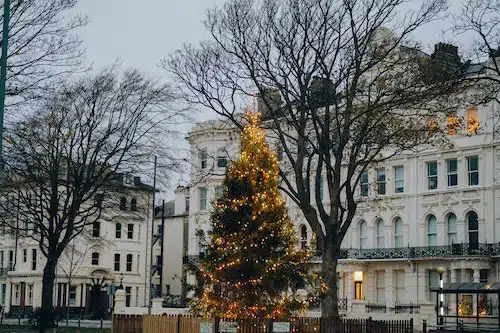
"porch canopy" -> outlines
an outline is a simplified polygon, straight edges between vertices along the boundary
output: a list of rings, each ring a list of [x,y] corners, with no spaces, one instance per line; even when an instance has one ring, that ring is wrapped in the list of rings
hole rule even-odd
[[[500,283],[497,282],[493,283],[475,283],[465,282],[463,283],[444,283],[443,288],[435,287],[431,288],[431,291],[440,293],[449,294],[500,294]]]

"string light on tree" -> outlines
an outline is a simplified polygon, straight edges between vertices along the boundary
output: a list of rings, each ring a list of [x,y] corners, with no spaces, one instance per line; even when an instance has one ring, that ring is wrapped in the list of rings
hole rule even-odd
[[[309,255],[306,251],[299,250],[294,228],[286,212],[286,208],[278,190],[279,172],[278,160],[267,144],[264,131],[260,126],[260,114],[248,110],[245,114],[247,123],[242,132],[239,159],[229,165],[223,185],[223,196],[214,203],[210,220],[212,229],[209,233],[210,240],[205,247],[205,256],[201,259],[197,274],[201,288],[190,304],[193,314],[231,318],[283,318],[302,312],[312,298],[298,295],[297,290],[310,283],[307,266]]]

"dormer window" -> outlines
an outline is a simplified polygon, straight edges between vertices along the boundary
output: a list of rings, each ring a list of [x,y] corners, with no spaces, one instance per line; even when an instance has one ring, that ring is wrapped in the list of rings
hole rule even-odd
[[[477,107],[472,107],[467,110],[467,133],[470,134],[477,134],[479,129],[478,111]]]
[[[448,114],[447,123],[447,131],[449,135],[456,135],[458,126],[459,126],[459,121],[457,117],[455,112],[453,112]]]
[[[131,200],[131,204],[130,209],[132,211],[137,211],[137,200],[136,198],[132,198]]]
[[[125,210],[126,210],[127,201],[125,197],[121,197],[120,202],[120,210],[124,211]]]

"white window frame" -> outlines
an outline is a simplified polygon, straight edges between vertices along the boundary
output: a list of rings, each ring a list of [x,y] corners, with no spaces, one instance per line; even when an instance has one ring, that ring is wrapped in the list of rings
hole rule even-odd
[[[394,245],[397,249],[398,248],[404,247],[404,228],[402,219],[399,217],[397,217],[394,223]],[[400,225],[400,229],[398,232],[398,225]]]
[[[427,216],[427,246],[437,246],[437,218],[432,214],[431,214]],[[436,230],[431,230],[431,218],[433,218],[434,228]]]
[[[384,220],[379,218],[379,219],[376,220],[376,226],[375,224],[376,232],[376,242],[377,248],[385,248],[385,224]]]
[[[359,227],[359,248],[362,249],[366,249],[367,247],[367,239],[368,241],[367,232],[367,222],[363,220],[363,221],[360,222]]]
[[[404,193],[404,166],[398,166],[394,167],[394,180],[395,178],[394,189],[395,193]],[[400,175],[398,175],[398,170],[402,171]]]
[[[387,187],[386,185],[387,181],[386,172],[385,168],[380,168],[376,170],[377,193],[380,195],[385,195],[387,192]]]
[[[369,179],[368,172],[366,171],[362,173],[360,177],[360,196],[363,197],[368,197],[369,193]]]
[[[200,211],[203,211],[207,209],[207,200],[208,192],[207,187],[200,187],[199,190],[199,207]]]
[[[447,229],[448,245],[458,244],[457,235],[456,215],[453,213],[451,213],[447,215],[447,220],[446,218],[447,224]],[[454,230],[450,230],[450,220],[453,216],[454,218]]]
[[[446,159],[447,169],[447,186],[450,187],[454,187],[458,186],[458,164],[457,159],[448,159],[447,161]],[[453,162],[455,163],[455,170],[451,170],[451,166],[450,163]],[[455,180],[455,184],[452,184],[451,180],[453,179]]]
[[[223,195],[223,185],[218,185],[216,186],[215,187],[215,197],[216,199],[220,199]]]
[[[478,186],[479,184],[479,156],[470,156],[468,157],[467,158],[467,163],[468,181],[468,185],[471,186]],[[477,168],[475,169],[471,169],[471,161],[475,159],[476,160],[476,164]],[[475,181],[474,183],[473,178],[475,174]]]
[[[77,286],[73,285],[71,285],[69,286],[68,299],[68,305],[71,306],[75,306],[77,303]],[[74,295],[73,301],[71,296],[72,294],[72,287],[74,291],[73,295]]]
[[[204,170],[205,169],[208,167],[208,153],[206,148],[204,149],[200,149],[199,151],[200,169]]]
[[[436,190],[438,187],[438,165],[437,161],[430,161],[426,163],[427,169],[427,189],[430,190]],[[435,165],[436,166],[435,171],[436,169],[436,174],[431,174],[431,165]],[[434,184],[434,186],[431,185]]]
[[[227,155],[225,150],[220,149],[218,150],[217,151],[217,167],[222,169],[227,167],[228,161]]]

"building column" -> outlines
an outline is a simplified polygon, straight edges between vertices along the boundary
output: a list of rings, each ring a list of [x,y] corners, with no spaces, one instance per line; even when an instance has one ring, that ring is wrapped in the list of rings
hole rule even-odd
[[[353,287],[354,289],[353,282],[353,272],[350,270],[348,270],[347,273],[347,299],[349,304],[354,298]]]
[[[473,309],[474,315],[479,311],[478,306],[479,299],[477,294],[473,295]],[[473,282],[475,283],[479,283],[480,281],[480,270],[478,269],[474,269],[473,272]]]
[[[384,277],[385,283],[385,301],[387,306],[392,306],[393,304],[393,272],[392,268],[389,268],[385,269]]]
[[[458,306],[456,303],[456,298],[455,294],[449,294],[448,297],[450,308],[450,314],[454,315],[455,313],[456,315],[456,307]],[[450,272],[449,277],[450,283],[456,283],[457,281],[457,270],[455,269],[450,269]]]
[[[455,269],[450,269],[450,282],[452,283],[456,283],[457,281],[457,270]]]
[[[405,287],[406,291],[405,296],[405,301],[408,302],[415,302],[415,300],[419,300],[418,296],[417,285],[417,273],[415,272],[414,271],[413,267],[407,267],[405,270]]]
[[[6,285],[6,296],[5,309],[5,313],[9,313],[10,312],[11,298],[12,288],[12,284],[11,282],[7,282]]]
[[[475,283],[479,283],[480,281],[480,270],[478,269],[474,269],[473,272],[473,282]]]

